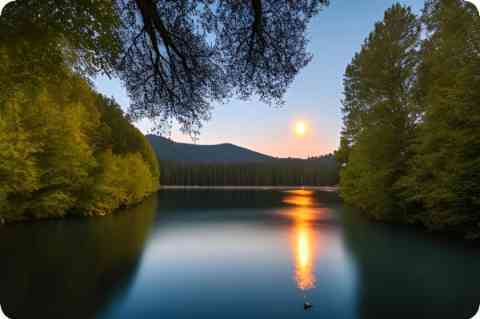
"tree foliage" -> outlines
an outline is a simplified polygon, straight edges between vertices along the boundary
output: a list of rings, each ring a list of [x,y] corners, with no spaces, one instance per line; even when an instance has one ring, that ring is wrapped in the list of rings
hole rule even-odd
[[[18,0],[7,6],[0,20],[0,41],[38,32],[51,34],[56,40],[46,44],[37,59],[43,67],[55,62],[53,58],[69,53],[74,57],[76,69],[88,75],[104,72],[118,76],[125,84],[131,99],[130,114],[136,118],[147,117],[159,119],[160,126],[170,119],[176,119],[185,131],[196,133],[203,120],[208,119],[212,102],[220,102],[234,94],[246,99],[255,93],[266,103],[281,103],[283,95],[297,73],[310,61],[311,57],[306,51],[305,31],[310,20],[323,6],[328,4],[328,0],[302,0],[292,1],[258,0],[243,1],[189,0],[170,1],[164,0],[80,0]],[[60,48],[56,44],[59,39],[67,43]]]
[[[450,0],[448,1],[428,1],[425,7],[423,20],[430,35],[423,43],[421,52],[422,60],[419,66],[418,85],[419,107],[421,118],[417,130],[416,138],[412,146],[414,156],[410,163],[410,169],[403,183],[405,196],[408,201],[421,204],[424,212],[415,217],[432,229],[460,229],[472,237],[480,234],[480,217],[478,213],[480,206],[480,93],[480,21],[476,8],[461,1]]]
[[[60,59],[57,65],[52,64],[46,69],[39,68],[31,70],[21,64],[23,58],[32,61],[45,42],[59,46],[64,43],[51,34],[39,34],[37,41],[29,42],[24,38],[0,44],[0,68],[3,74],[16,74],[10,78],[5,76],[0,95],[0,221],[11,221],[38,218],[60,217],[70,214],[92,215],[108,213],[120,206],[137,202],[146,195],[157,190],[159,171],[153,150],[142,134],[130,124],[115,102],[96,93],[85,79],[71,71],[68,59]],[[33,49],[24,52],[25,46]]]
[[[342,195],[350,202],[354,203],[376,218],[385,218],[386,212],[397,211],[394,184],[405,171],[405,164],[408,156],[407,147],[413,124],[410,116],[411,92],[417,55],[416,50],[420,32],[419,24],[416,17],[409,9],[397,4],[385,12],[384,20],[375,25],[375,29],[369,36],[356,56],[346,70],[344,83],[345,89],[345,97],[343,104],[345,126],[342,135],[342,151],[347,158],[346,166],[342,172]]]
[[[10,48],[28,44],[30,49],[36,49],[43,54],[21,62],[30,62],[35,63],[37,69],[47,66],[55,66],[73,51],[76,58],[74,65],[78,71],[91,75],[101,71],[109,74],[113,72],[115,63],[119,56],[120,51],[120,36],[118,30],[121,24],[116,9],[115,3],[109,0],[45,0],[41,1],[31,0],[19,0],[8,4],[5,8],[0,19],[0,38],[2,43],[8,43]],[[42,45],[38,42],[39,38],[46,42]]]
[[[341,193],[347,202],[363,209],[368,215],[381,220],[395,219],[410,222],[419,222],[431,229],[441,229],[458,231],[470,236],[479,235],[480,219],[477,213],[480,207],[480,112],[478,91],[480,66],[480,20],[474,6],[459,0],[428,0],[421,18],[415,18],[407,8],[396,5],[386,12],[384,21],[376,25],[375,29],[347,69],[345,76],[344,127],[340,149],[337,154],[344,167],[341,173]],[[418,24],[423,25],[425,37],[418,38]],[[402,33],[409,36],[400,38],[393,35]]]

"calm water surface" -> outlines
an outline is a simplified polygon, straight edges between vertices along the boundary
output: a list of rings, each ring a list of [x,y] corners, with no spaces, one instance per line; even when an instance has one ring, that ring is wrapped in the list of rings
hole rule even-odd
[[[7,226],[0,229],[0,301],[5,312],[15,319],[32,318],[98,318],[102,319],[145,318],[423,318],[471,318],[480,301],[480,249],[460,241],[450,240],[402,226],[390,226],[370,223],[342,206],[334,193],[304,190],[278,191],[164,190],[137,206],[105,218],[73,219]],[[303,311],[304,300],[315,305],[310,311]]]

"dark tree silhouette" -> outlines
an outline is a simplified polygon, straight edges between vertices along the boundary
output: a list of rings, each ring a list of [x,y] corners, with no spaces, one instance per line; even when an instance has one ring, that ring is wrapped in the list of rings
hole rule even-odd
[[[263,101],[269,103],[281,103],[283,94],[299,70],[309,62],[311,57],[306,51],[305,29],[310,19],[322,6],[327,4],[328,0],[308,0],[288,1],[266,0],[239,1],[189,0],[173,1],[159,0],[120,0],[121,19],[124,23],[122,37],[124,56],[119,66],[120,74],[132,98],[131,112],[134,117],[153,117],[163,119],[176,118],[185,131],[193,132],[200,127],[202,120],[208,119],[211,102],[224,100],[232,93],[246,99],[255,93]]]

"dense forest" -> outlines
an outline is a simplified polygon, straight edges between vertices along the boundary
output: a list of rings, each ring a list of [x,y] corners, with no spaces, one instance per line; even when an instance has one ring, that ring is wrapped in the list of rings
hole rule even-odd
[[[186,162],[160,161],[160,184],[165,185],[217,186],[288,186],[329,186],[338,184],[338,168],[336,160],[333,155],[325,155],[325,156],[310,158],[306,160],[298,159],[276,159],[246,163],[204,163]]]
[[[362,209],[368,216],[381,221],[397,221],[422,224],[432,230],[445,230],[459,232],[468,237],[480,237],[480,95],[480,19],[474,6],[462,0],[428,0],[420,17],[415,16],[409,8],[397,4],[385,12],[384,21],[378,22],[346,70],[344,81],[344,127],[337,157],[342,166],[340,186],[342,196],[346,202]]]
[[[5,222],[39,218],[61,217],[69,214],[88,215],[103,215],[121,206],[137,202],[158,188],[159,167],[154,152],[145,137],[129,123],[128,119],[114,101],[95,92],[88,80],[81,73],[74,70],[75,61],[79,58],[74,51],[69,51],[69,44],[53,29],[36,30],[26,21],[9,30],[11,36],[1,38],[0,47],[0,222]]]

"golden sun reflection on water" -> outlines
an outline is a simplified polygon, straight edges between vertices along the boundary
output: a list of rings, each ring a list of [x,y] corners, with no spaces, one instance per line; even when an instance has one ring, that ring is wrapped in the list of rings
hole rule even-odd
[[[285,192],[283,202],[292,206],[285,214],[288,218],[292,219],[294,224],[291,231],[291,240],[292,249],[294,254],[295,270],[294,278],[299,289],[303,291],[309,290],[315,288],[316,284],[315,267],[315,263],[317,256],[319,246],[323,246],[325,242],[319,242],[319,237],[312,222],[325,219],[328,212],[326,208],[315,207],[314,192],[310,190],[296,190]]]
[[[314,196],[314,192],[310,190],[290,190],[292,191],[287,191],[285,192],[286,196],[283,198],[283,202],[286,204],[292,205],[296,207],[310,207],[314,205],[314,201],[313,196]]]
[[[295,278],[297,285],[300,290],[308,290],[315,287],[316,279],[314,271],[314,267],[315,251],[314,247],[315,243],[315,234],[307,224],[302,223],[295,226],[295,259]]]

